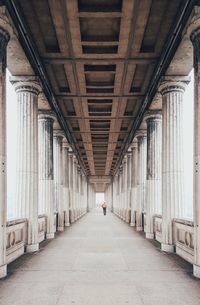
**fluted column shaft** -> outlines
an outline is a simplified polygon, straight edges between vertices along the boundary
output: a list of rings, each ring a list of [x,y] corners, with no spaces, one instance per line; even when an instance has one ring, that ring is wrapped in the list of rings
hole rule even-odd
[[[62,132],[54,130],[53,141],[53,150],[54,170],[54,180],[55,200],[55,208],[58,213],[58,231],[63,231],[64,229],[64,213],[63,192],[63,150],[62,146],[63,136]]]
[[[123,169],[121,166],[120,171],[120,191],[119,195],[120,199],[120,217],[123,218]]]
[[[51,111],[40,111],[38,117],[38,128],[39,148],[38,146],[39,166],[39,214],[45,214],[47,217],[47,230],[46,237],[47,239],[54,238],[54,185],[53,154],[53,130],[54,116]]]
[[[127,205],[126,222],[129,223],[130,223],[130,209],[131,193],[131,179],[132,171],[131,173],[132,163],[132,156],[131,151],[128,151],[127,156],[127,179],[126,177],[127,181]]]
[[[0,278],[5,277],[7,273],[6,256],[6,226],[7,214],[6,209],[7,211],[6,181],[7,177],[6,164],[6,68],[7,48],[7,44],[9,40],[9,34],[0,27],[0,51],[1,49],[0,56],[0,163],[1,167],[0,174]]]
[[[128,158],[129,157],[125,156],[123,167],[124,167],[123,176],[123,193],[124,209],[123,220],[128,222],[128,216],[127,218],[128,210]]]
[[[161,248],[163,251],[172,252],[174,251],[173,240],[173,235],[172,220],[176,217],[182,217],[184,205],[183,182],[183,128],[182,124],[183,116],[183,95],[185,88],[185,82],[184,82],[173,77],[167,79],[161,86],[162,102],[163,106],[162,107],[162,217],[163,215],[162,224],[162,241]]]
[[[80,217],[80,170],[78,166],[77,168],[77,219],[81,218]]]
[[[161,214],[161,173],[162,151],[161,152],[162,145],[162,121],[161,112],[155,111],[148,111],[145,117],[147,124],[147,170],[146,193],[146,238],[152,239],[154,238],[153,217],[156,214]]]
[[[73,192],[74,194],[73,189],[74,172],[73,169],[73,154],[71,150],[69,152],[69,196],[70,194],[69,198],[70,202],[69,201],[70,205],[70,219],[71,223],[74,223],[74,206],[73,195],[74,197]]]
[[[73,158],[73,197],[74,213],[74,220],[77,221],[77,163],[75,155]]]
[[[135,138],[131,146],[132,152],[132,164],[131,171],[132,169],[131,180],[131,224],[129,225],[134,226],[136,225],[135,213],[137,209],[137,179],[138,167],[137,169],[138,161],[138,142]]]
[[[191,38],[193,44],[194,72],[194,110],[195,108],[194,115],[194,196],[194,252],[194,256],[193,275],[200,279],[200,10],[198,13],[198,17],[196,27],[192,32],[190,39]],[[199,6],[197,9],[199,10]]]
[[[27,252],[37,251],[39,249],[38,236],[38,96],[40,88],[39,85],[34,77],[12,77],[11,81],[14,85],[17,96],[17,144],[18,142],[17,153],[16,194],[16,216],[20,218],[27,218],[28,222],[28,239],[26,248]]]
[[[63,200],[65,215],[65,226],[70,226],[69,217],[69,159],[68,155],[69,145],[66,139],[64,139],[62,143],[63,154]]]
[[[146,205],[145,201],[146,197],[146,168],[147,148],[147,141],[146,134],[142,134],[137,136],[138,144],[138,164],[137,171],[138,169],[137,192],[137,200],[136,219],[136,230],[140,232],[143,228],[142,227],[142,213],[145,209],[145,205]]]

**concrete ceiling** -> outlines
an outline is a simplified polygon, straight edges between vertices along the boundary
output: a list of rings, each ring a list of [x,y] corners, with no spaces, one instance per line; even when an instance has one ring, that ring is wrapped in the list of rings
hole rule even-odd
[[[139,113],[156,67],[163,50],[171,28],[175,21],[183,1],[179,0],[174,1],[168,0],[36,0],[19,0],[18,4],[23,16],[28,30],[31,34],[35,47],[45,68],[53,91],[76,147],[80,154],[88,176],[112,176],[116,167],[120,155],[126,143],[132,127]]]

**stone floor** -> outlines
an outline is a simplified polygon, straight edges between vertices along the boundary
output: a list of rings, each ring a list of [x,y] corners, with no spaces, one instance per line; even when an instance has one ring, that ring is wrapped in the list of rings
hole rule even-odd
[[[169,255],[161,252],[157,244],[144,239],[143,235],[136,232],[111,213],[104,217],[99,210],[88,214],[64,232],[57,235],[56,239],[43,243],[39,252],[34,254],[25,255],[10,265],[8,278],[0,281],[0,305],[69,305],[73,304],[80,305],[121,305],[125,304],[138,305],[200,305],[200,281],[193,278],[191,265],[182,260],[175,255]]]

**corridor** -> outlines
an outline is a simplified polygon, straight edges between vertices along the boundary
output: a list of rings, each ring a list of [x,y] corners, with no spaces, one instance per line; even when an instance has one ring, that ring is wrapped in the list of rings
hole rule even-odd
[[[200,282],[192,276],[192,266],[175,255],[161,252],[156,242],[144,239],[143,234],[137,232],[111,213],[104,217],[100,208],[93,212],[89,213],[78,222],[63,232],[56,235],[56,239],[49,241],[44,241],[39,252],[24,255],[8,266],[8,277],[0,281],[0,305],[68,305],[72,304],[81,305],[121,305],[125,304],[138,305],[200,305]]]

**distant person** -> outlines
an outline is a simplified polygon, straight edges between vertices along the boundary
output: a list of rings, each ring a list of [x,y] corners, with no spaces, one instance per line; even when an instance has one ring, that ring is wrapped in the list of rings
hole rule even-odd
[[[101,206],[103,209],[103,215],[106,216],[107,203],[106,205],[106,203],[105,200]]]

